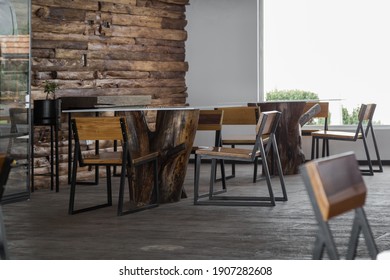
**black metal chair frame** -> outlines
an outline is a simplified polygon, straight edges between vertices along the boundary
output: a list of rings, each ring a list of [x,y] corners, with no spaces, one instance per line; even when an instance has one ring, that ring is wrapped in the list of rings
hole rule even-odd
[[[359,171],[358,163],[353,152],[346,153],[312,161],[300,167],[300,169],[309,197],[313,207],[318,226],[318,230],[313,251],[313,259],[322,259],[325,251],[327,252],[329,259],[340,259],[340,257],[328,221],[331,217],[329,219],[325,219],[321,211],[317,197],[313,189],[313,185],[312,180],[315,181],[312,169],[309,171],[307,165],[319,164],[316,170],[321,169],[320,165],[327,162],[341,160],[347,157],[353,157],[356,163],[356,166],[350,165],[344,167],[352,170],[354,179],[358,178],[359,181],[364,184],[364,182]],[[354,217],[347,252],[346,259],[355,259],[357,252],[357,250],[360,233],[363,233],[370,257],[374,260],[378,253],[377,247],[363,207],[363,206],[353,209],[349,209],[342,211],[354,210]],[[340,167],[339,165],[334,165],[334,170],[329,171],[329,173],[337,171]],[[320,181],[324,189],[331,187]],[[352,173],[344,172],[345,176],[351,176]],[[323,193],[327,193],[325,189]],[[328,174],[327,175],[332,176],[332,174]]]
[[[216,155],[213,153],[207,154],[207,149],[198,150],[197,153],[195,182],[194,185],[194,205],[215,205],[238,206],[274,206],[276,205],[275,201],[287,201],[287,193],[285,187],[284,179],[276,141],[275,134],[281,113],[276,111],[275,111],[261,113],[257,126],[256,142],[252,150],[247,150],[250,155],[250,158],[240,159],[236,157],[222,154]],[[214,195],[214,188],[216,165],[217,160],[229,160],[249,162],[254,162],[259,157],[261,157],[267,185],[269,196],[238,196]],[[209,191],[208,200],[199,200],[198,194],[199,192],[199,187],[200,167],[202,158],[211,160],[211,170]],[[271,178],[268,167],[267,157],[272,147],[276,159],[281,187],[283,195],[282,197],[275,197],[272,187]],[[213,147],[210,149],[220,149],[228,153],[233,151],[237,148],[227,148]],[[269,133],[269,137],[265,147],[262,136]],[[274,115],[272,126],[270,123],[271,117],[268,121],[269,115]]]
[[[95,117],[98,119],[109,118],[118,119],[121,129],[122,139],[110,139],[122,143],[122,152],[111,152],[113,153],[121,153],[121,162],[117,164],[107,163],[102,162],[102,163],[91,164],[91,162],[86,163],[85,164],[81,153],[80,142],[77,125],[77,118],[71,120],[72,130],[75,143],[74,155],[71,182],[69,209],[68,214],[74,214],[88,211],[110,206],[112,206],[111,166],[121,166],[118,206],[117,215],[120,216],[156,207],[159,205],[158,172],[158,152],[156,156],[147,157],[145,160],[135,161],[132,157],[129,147],[126,122],[124,118],[114,117]],[[107,202],[102,204],[75,210],[75,197],[77,181],[77,170],[78,162],[82,168],[82,166],[106,166],[107,196]],[[134,168],[150,162],[154,163],[153,164],[154,181],[152,198],[154,198],[154,202],[146,205],[133,207],[128,210],[124,210],[124,193],[126,178],[128,177],[130,197],[131,199],[131,184],[132,180],[131,175]],[[97,141],[104,139],[88,139]],[[96,153],[98,154],[99,149],[96,149]]]

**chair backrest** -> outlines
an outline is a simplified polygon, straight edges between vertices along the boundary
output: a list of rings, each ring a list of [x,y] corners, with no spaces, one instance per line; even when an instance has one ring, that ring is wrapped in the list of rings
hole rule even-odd
[[[72,131],[75,142],[75,155],[77,154],[82,165],[84,161],[83,156],[81,150],[81,146],[80,141],[85,141],[89,140],[96,141],[95,143],[99,143],[99,141],[117,141],[121,141],[123,147],[128,147],[128,143],[127,128],[125,119],[121,117],[108,116],[104,117],[78,117],[71,120],[72,127]],[[97,145],[96,152],[100,151],[99,150],[99,145]],[[130,156],[129,154],[126,156]]]
[[[328,118],[329,114],[329,102],[323,102],[307,101],[306,104],[304,108],[304,112],[308,110],[312,107],[318,103],[321,109],[315,116],[315,118]]]
[[[223,110],[224,113],[223,118],[223,125],[256,125],[259,118],[260,113],[260,109],[256,106],[257,107],[242,106],[238,106],[236,107],[219,107],[215,109],[218,110]]]
[[[277,111],[268,111],[264,112],[261,112],[259,119],[256,126],[256,142],[253,149],[252,156],[254,156],[259,149],[260,145],[263,145],[263,136],[267,136],[267,137],[272,140],[267,143],[267,150],[269,149],[271,144],[277,144],[273,141],[276,141],[275,134],[280,120],[281,114],[281,112]]]
[[[223,110],[200,110],[199,113],[199,117],[197,130],[202,130],[206,131],[208,130],[221,131],[222,127],[224,112]]]
[[[358,124],[356,129],[355,140],[359,138],[359,135],[364,134],[364,136],[367,136],[367,134],[372,124],[372,119],[376,106],[376,104],[361,104],[358,116]],[[365,123],[366,125],[366,130],[364,127]]]
[[[366,104],[367,108],[366,107],[366,111],[363,117],[364,121],[366,121],[368,122],[366,128],[366,133],[365,131],[366,137],[368,133],[370,128],[372,128],[372,122],[376,107],[376,104],[370,103],[372,104]]]
[[[27,126],[29,118],[28,117],[28,112],[27,108],[10,108],[9,111],[10,118],[11,124],[11,128],[10,132],[12,133],[16,133],[20,131],[18,131],[18,126],[20,125]],[[28,131],[28,127],[24,129],[27,131]]]
[[[105,140],[109,141],[120,140],[124,140],[125,133],[123,133],[123,127],[122,127],[125,123],[125,119],[120,117],[79,117],[72,119],[72,127],[75,141],[96,140]]]
[[[320,110],[312,117],[315,118],[323,118],[324,120],[324,129],[327,130],[328,128],[329,107],[329,102],[323,102],[307,101],[303,111],[304,113],[309,111],[311,109],[318,104],[320,108]]]
[[[197,130],[200,131],[215,131],[215,141],[214,146],[221,146],[221,134],[224,111],[222,110],[200,110],[199,113],[199,117]]]
[[[6,185],[8,178],[10,172],[12,159],[4,154],[0,154],[0,201],[1,201],[3,193],[4,193],[4,186]]]
[[[365,119],[368,120],[372,121],[374,113],[376,108],[376,104],[372,103],[370,104],[365,104],[367,105],[366,116],[365,114]]]
[[[341,154],[329,157],[311,161],[302,166],[301,169],[305,184],[318,219],[320,215],[324,222],[334,217],[353,209],[362,207],[365,203],[366,194],[367,190],[358,165],[355,154],[351,152]]]

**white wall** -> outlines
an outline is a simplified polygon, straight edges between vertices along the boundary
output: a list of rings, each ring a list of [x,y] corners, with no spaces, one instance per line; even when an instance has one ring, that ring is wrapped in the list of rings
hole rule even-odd
[[[193,106],[213,105],[237,103],[244,103],[257,100],[257,0],[252,0],[191,0],[189,6],[187,6],[188,38],[186,45],[186,59],[189,63],[189,70],[186,77],[186,81],[188,88],[188,103]]]
[[[257,48],[257,0],[252,0],[191,0],[186,12],[188,23],[187,29],[188,37],[186,45],[186,59],[189,64],[189,70],[186,76],[186,83],[188,87],[188,103],[192,106],[209,106],[238,104],[242,105],[248,102],[256,102],[258,93]],[[204,132],[198,132],[195,141],[195,145],[214,145],[212,133]],[[244,128],[238,132],[228,129],[232,133],[254,133],[254,128]]]

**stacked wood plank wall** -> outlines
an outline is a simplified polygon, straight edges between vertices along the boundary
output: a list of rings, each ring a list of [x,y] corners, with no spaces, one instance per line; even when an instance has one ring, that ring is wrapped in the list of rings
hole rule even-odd
[[[92,0],[32,0],[32,99],[44,99],[43,85],[46,80],[57,82],[59,88],[56,92],[56,97],[69,96],[99,96],[103,95],[116,96],[151,96],[151,106],[176,106],[185,105],[187,95],[185,77],[188,65],[185,59],[185,42],[187,38],[185,8],[190,0],[106,0],[102,1]],[[35,144],[36,160],[36,173],[45,172],[48,168],[46,153],[48,149],[45,137],[41,137],[42,142]],[[67,127],[64,119],[61,132],[60,155],[61,182],[65,180],[67,156],[66,151]],[[42,128],[34,133],[42,133]],[[39,186],[39,180],[34,183]]]

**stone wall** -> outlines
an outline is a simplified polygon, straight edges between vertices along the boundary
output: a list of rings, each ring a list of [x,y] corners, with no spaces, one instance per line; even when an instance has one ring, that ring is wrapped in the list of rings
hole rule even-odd
[[[144,96],[150,97],[151,106],[180,106],[186,104],[187,92],[185,77],[188,67],[185,57],[185,42],[187,38],[185,10],[189,0],[109,0],[102,1],[89,0],[32,0],[32,54],[31,99],[44,99],[46,95],[43,90],[45,81],[54,81],[59,85],[55,97],[92,96],[128,96],[129,100]],[[47,172],[49,167],[48,152],[50,139],[47,128],[37,127],[35,131],[37,141],[34,148],[36,159],[34,165],[36,174]],[[63,183],[67,177],[67,127],[66,116],[62,116],[62,124],[60,134],[60,178]],[[40,178],[35,181],[36,186],[47,185],[46,181]]]

